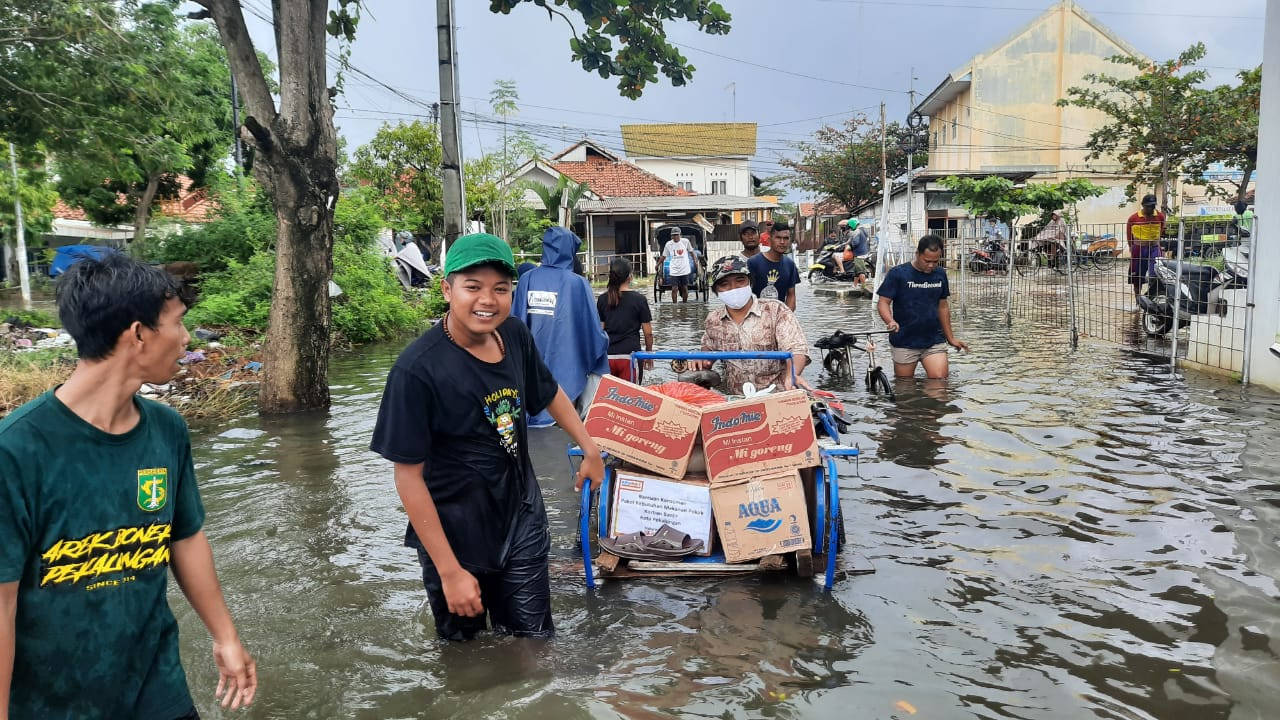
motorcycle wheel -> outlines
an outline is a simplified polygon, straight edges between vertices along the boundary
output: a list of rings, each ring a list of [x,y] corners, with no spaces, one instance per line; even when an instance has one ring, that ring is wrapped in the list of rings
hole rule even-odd
[[[1142,327],[1145,333],[1149,335],[1162,335],[1168,332],[1172,327],[1173,321],[1171,316],[1147,312],[1144,311],[1142,317]]]
[[[969,272],[978,273],[984,272],[987,268],[987,263],[976,259],[971,259],[968,263]]]
[[[808,276],[809,282],[812,284],[820,283],[825,281],[822,271],[815,269],[810,269]]]

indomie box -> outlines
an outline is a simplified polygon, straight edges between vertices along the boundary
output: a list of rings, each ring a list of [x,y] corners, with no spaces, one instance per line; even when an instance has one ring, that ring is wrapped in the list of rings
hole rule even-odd
[[[587,431],[600,448],[621,459],[667,477],[678,479],[685,474],[701,416],[701,409],[612,376],[604,376],[601,381],[584,423]]]
[[[812,540],[804,491],[798,472],[792,471],[728,485],[713,486],[710,491],[717,532],[727,562],[742,562],[766,556],[812,548]]]
[[[764,475],[776,471],[817,465],[819,461],[818,447],[807,394],[802,389],[744,399],[702,408],[701,431],[708,475],[713,486]]]
[[[714,537],[710,486],[705,476],[690,476],[678,481],[655,477],[620,469],[616,474],[610,505],[608,534],[614,538],[623,533],[640,532],[650,536],[657,531],[664,523],[696,540],[702,540],[703,548],[699,555],[710,555]]]

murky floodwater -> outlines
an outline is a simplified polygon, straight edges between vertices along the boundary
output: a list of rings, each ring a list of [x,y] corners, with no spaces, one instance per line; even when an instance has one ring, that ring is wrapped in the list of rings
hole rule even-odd
[[[236,716],[260,718],[744,718],[1275,718],[1280,692],[1279,640],[1280,510],[1280,398],[1204,376],[1171,377],[1166,368],[1107,345],[1085,345],[1073,355],[1040,328],[998,324],[999,308],[974,307],[956,324],[975,352],[953,358],[953,378],[935,387],[900,382],[896,404],[811,369],[808,378],[845,396],[857,421],[850,438],[865,450],[858,477],[848,464],[841,484],[850,551],[872,559],[876,574],[842,578],[831,593],[796,578],[617,581],[587,595],[575,546],[576,506],[560,431],[532,431],[533,453],[552,521],[554,611],[560,637],[546,645],[494,637],[449,647],[436,643],[413,552],[400,546],[404,522],[387,463],[366,450],[386,372],[399,347],[378,347],[334,359],[332,413],[326,416],[241,421],[192,430],[211,536],[230,605],[259,664],[261,691],[254,709]],[[802,286],[799,310],[811,340],[832,330],[870,327],[869,301],[817,298]],[[220,718],[211,701],[215,678],[204,630],[184,602],[175,602],[184,629],[184,658],[203,713]],[[699,336],[705,305],[656,307],[659,347],[692,347]]]

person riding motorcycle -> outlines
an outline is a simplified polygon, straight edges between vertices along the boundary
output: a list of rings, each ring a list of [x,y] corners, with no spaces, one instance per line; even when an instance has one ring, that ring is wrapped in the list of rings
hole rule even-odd
[[[859,227],[859,222],[855,217],[838,223],[843,235],[843,245],[833,254],[836,264],[837,274],[845,274],[844,262],[851,261],[853,265],[853,270],[857,283],[865,282],[868,270],[865,258],[869,253],[869,239],[864,227]]]

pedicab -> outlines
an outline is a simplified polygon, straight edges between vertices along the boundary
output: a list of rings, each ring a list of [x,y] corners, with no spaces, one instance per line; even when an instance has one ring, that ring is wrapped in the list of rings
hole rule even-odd
[[[670,292],[673,302],[677,296],[668,276],[669,258],[663,257],[662,251],[670,237],[672,229],[678,228],[694,249],[693,270],[687,292],[696,299],[700,298],[704,302],[709,299],[710,287],[706,265],[706,244],[705,231],[696,224],[682,224],[667,225],[654,232],[654,238],[658,245],[655,255],[656,269],[653,282],[654,302],[661,303],[663,292]]]
[[[621,469],[615,459],[605,452],[605,474],[599,491],[592,491],[589,483],[583,483],[578,530],[587,589],[596,589],[597,577],[624,578],[738,574],[792,568],[797,576],[811,577],[818,567],[823,575],[823,588],[830,590],[836,580],[837,561],[844,543],[843,515],[840,509],[840,490],[838,460],[858,460],[859,448],[841,444],[840,433],[848,424],[834,395],[820,391],[810,395],[810,409],[818,440],[818,464],[801,472],[807,495],[812,482],[810,517],[811,548],[759,558],[756,562],[728,563],[722,548],[717,548],[709,555],[685,555],[668,559],[621,562],[619,557],[607,552],[593,555],[592,540],[603,551],[608,540],[613,496]],[[639,363],[650,360],[673,361],[704,360],[770,360],[787,362],[794,382],[795,371],[790,352],[780,351],[734,352],[674,351],[635,352],[632,356],[632,373],[636,373]],[[843,569],[843,574],[863,574],[875,571],[865,558],[844,553],[850,566]],[[583,450],[571,444],[568,449],[570,467],[576,476],[575,460],[583,458]]]

